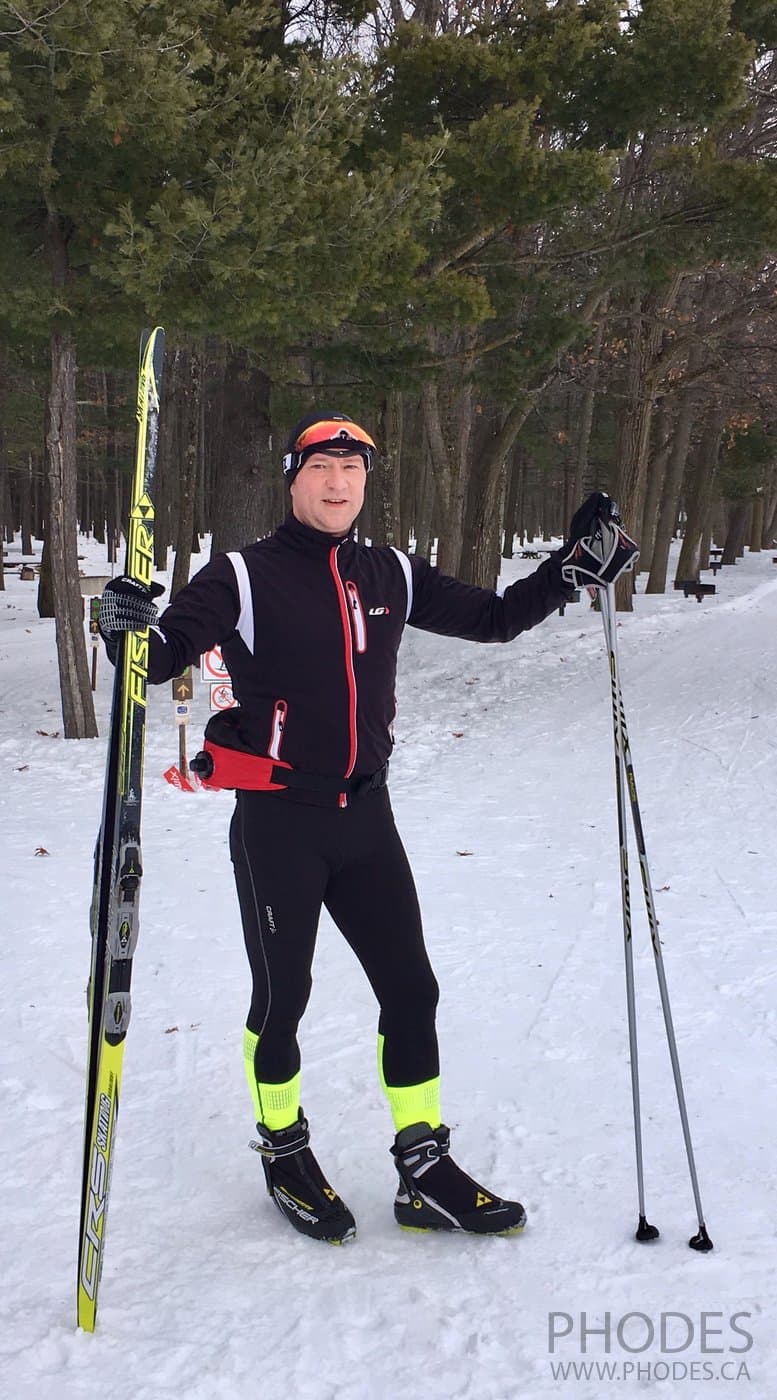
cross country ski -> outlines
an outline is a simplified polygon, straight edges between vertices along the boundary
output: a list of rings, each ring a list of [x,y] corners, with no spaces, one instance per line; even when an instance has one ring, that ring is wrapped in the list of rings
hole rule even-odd
[[[90,1332],[95,1328],[120,1092],[124,1046],[131,1013],[130,983],[138,930],[139,893],[142,874],[140,832],[149,628],[125,632],[118,638],[101,824],[96,847],[91,915],[91,966],[88,993],[89,1024],[83,1165],[78,1258],[77,1325]],[[127,546],[125,575],[142,593],[151,591],[154,520],[153,491],[157,457],[159,402],[164,346],[164,330],[157,328],[142,334],[137,403],[137,442]]]

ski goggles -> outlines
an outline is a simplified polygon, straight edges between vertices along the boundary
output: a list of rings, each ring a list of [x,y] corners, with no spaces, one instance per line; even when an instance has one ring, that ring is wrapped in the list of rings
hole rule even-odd
[[[373,456],[377,449],[373,438],[355,422],[341,420],[322,420],[305,429],[296,440],[293,450],[283,456],[283,469],[285,474],[295,474],[303,464],[305,457],[315,450],[346,453],[358,453],[363,457],[367,471],[371,469]]]

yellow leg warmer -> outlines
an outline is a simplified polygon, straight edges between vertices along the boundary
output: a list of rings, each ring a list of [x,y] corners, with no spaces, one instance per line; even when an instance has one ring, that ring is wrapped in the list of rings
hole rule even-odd
[[[246,1028],[244,1035],[244,1061],[247,1080],[253,1101],[256,1118],[273,1132],[291,1125],[297,1121],[299,1105],[301,1076],[299,1072],[290,1080],[285,1083],[268,1084],[257,1081],[255,1070],[255,1052],[260,1038]]]
[[[381,1086],[389,1102],[396,1133],[413,1124],[426,1121],[433,1129],[441,1125],[440,1101],[440,1082],[439,1077],[414,1085],[406,1086],[389,1086],[386,1082],[383,1069],[383,1059],[384,1037],[378,1034],[378,1072]]]

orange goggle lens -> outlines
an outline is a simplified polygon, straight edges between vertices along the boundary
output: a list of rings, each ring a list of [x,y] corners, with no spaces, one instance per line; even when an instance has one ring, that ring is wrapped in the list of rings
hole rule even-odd
[[[357,424],[349,421],[345,423],[341,420],[323,420],[312,425],[303,432],[295,443],[295,452],[305,451],[321,443],[335,444],[341,439],[345,448],[349,442],[359,443],[375,451],[377,446],[371,436]]]

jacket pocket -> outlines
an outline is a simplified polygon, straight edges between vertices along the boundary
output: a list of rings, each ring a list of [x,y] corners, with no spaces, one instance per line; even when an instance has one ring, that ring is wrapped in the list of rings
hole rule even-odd
[[[281,755],[281,748],[285,731],[288,709],[287,701],[281,699],[277,699],[274,706],[270,741],[267,752],[269,756],[275,759],[279,759]]]
[[[345,585],[352,621],[356,651],[360,654],[365,652],[367,648],[367,631],[365,614],[357,586],[353,581],[347,580]]]

